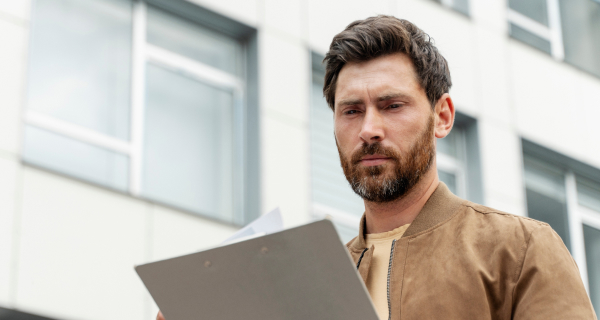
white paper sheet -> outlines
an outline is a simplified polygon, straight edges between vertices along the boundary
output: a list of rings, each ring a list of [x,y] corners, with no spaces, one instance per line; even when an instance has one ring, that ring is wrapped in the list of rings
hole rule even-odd
[[[260,217],[241,229],[231,236],[224,241],[223,241],[222,245],[229,244],[242,241],[272,233],[282,231],[283,227],[282,217],[279,208],[275,208],[275,209]]]

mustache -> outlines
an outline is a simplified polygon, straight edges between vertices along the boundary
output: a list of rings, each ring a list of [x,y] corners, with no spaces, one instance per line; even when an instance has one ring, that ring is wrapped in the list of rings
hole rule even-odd
[[[380,142],[375,142],[370,144],[364,143],[360,149],[353,153],[351,159],[351,163],[356,165],[361,161],[362,156],[369,155],[378,154],[389,158],[393,161],[398,162],[400,156],[392,149],[382,146]]]

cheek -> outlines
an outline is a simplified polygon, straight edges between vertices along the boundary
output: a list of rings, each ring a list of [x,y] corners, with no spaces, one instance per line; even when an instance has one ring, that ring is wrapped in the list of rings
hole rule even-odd
[[[344,138],[345,138],[343,134],[338,130],[338,127],[334,127],[334,136],[337,147],[340,151],[344,152],[344,145],[346,144]]]
[[[412,145],[421,135],[427,123],[421,123],[421,119],[413,117],[406,117],[402,119],[395,119],[387,124],[388,131],[387,132],[387,138],[401,149],[403,152],[409,149]]]
[[[353,141],[353,137],[358,135],[353,132],[353,128],[346,123],[339,121],[334,123],[334,133],[338,143],[338,145],[341,149],[345,151]]]

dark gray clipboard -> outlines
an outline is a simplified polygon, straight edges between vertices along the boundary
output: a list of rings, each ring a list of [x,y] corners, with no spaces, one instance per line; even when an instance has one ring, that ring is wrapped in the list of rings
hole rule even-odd
[[[340,241],[332,223],[326,219],[302,226],[257,238],[201,252],[138,266],[135,269],[167,320],[181,320],[200,319],[204,320],[233,319],[255,320],[276,319],[303,320],[312,319],[345,320],[350,319],[379,320],[364,284],[357,271],[345,247]]]

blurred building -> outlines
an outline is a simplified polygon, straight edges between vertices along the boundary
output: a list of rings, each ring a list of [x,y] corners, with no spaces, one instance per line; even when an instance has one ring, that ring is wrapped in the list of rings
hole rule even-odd
[[[458,195],[505,211],[549,222],[562,238],[577,262],[596,309],[600,312],[600,135],[597,128],[600,113],[600,2],[593,0],[374,0],[370,1],[314,0],[0,0],[0,308],[0,318],[16,317],[17,310],[55,319],[153,319],[157,309],[133,269],[133,265],[192,252],[218,244],[242,225],[280,205],[287,227],[324,217],[333,218],[343,239],[354,237],[363,208],[361,200],[350,191],[341,171],[333,138],[332,114],[322,96],[323,68],[321,61],[333,36],[352,21],[378,14],[389,14],[412,21],[431,35],[449,62],[454,84],[451,93],[458,113],[454,133],[438,142],[439,177]],[[23,313],[22,319],[38,319]]]

